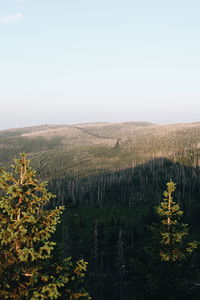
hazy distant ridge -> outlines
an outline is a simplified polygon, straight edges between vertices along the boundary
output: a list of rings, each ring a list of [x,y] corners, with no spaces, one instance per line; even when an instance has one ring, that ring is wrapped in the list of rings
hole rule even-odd
[[[22,152],[27,152],[32,160],[34,166],[46,177],[64,176],[67,174],[78,174],[83,176],[90,173],[98,173],[107,170],[118,170],[139,164],[158,157],[163,157],[183,163],[192,164],[200,164],[198,159],[200,146],[200,122],[193,123],[162,125],[157,125],[146,122],[126,122],[124,123],[93,123],[69,125],[44,125],[14,129],[0,131],[0,161],[1,165],[6,165],[11,162],[12,158]]]

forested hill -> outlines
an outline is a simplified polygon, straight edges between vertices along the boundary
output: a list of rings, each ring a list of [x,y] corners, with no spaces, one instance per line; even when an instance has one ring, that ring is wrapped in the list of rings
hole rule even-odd
[[[109,171],[117,171],[137,166],[155,158],[163,157],[185,165],[195,166],[199,166],[200,138],[200,123],[164,125],[160,126],[144,122],[129,122],[127,123],[94,123],[70,125],[45,125],[0,131],[0,165],[5,166],[9,165],[13,158],[21,152],[26,152],[28,153],[33,165],[38,171],[42,178],[50,179],[55,178],[61,178],[67,176],[86,176]]]
[[[142,203],[149,201],[153,203],[160,200],[161,192],[168,180],[172,178],[177,183],[179,200],[186,196],[187,204],[200,195],[197,187],[200,183],[199,169],[200,163],[200,123],[161,125],[157,125],[145,122],[129,122],[127,123],[94,123],[70,125],[45,125],[0,131],[0,166],[7,167],[20,152],[27,152],[38,175],[43,180],[48,180],[50,189],[58,196],[59,203],[77,205],[96,205],[113,204],[133,205],[137,199]]]
[[[184,211],[184,222],[188,223],[191,231],[190,239],[200,240],[200,223],[199,219],[200,207],[200,123],[164,125],[158,125],[142,122],[131,122],[127,123],[96,123],[69,125],[46,125],[0,131],[0,167],[9,168],[13,158],[22,152],[26,152],[31,160],[31,164],[37,171],[37,175],[40,179],[49,181],[49,190],[57,195],[50,206],[65,205],[66,210],[56,236],[58,244],[65,256],[72,256],[76,259],[84,259],[88,261],[87,290],[94,300],[180,300],[199,300],[199,279],[195,279],[195,273],[200,274],[200,257],[199,252],[180,268],[175,267],[172,271],[161,264],[152,265],[152,256],[149,261],[145,249],[152,244],[152,237],[146,226],[159,221],[155,213],[155,207],[163,200],[163,192],[166,188],[166,183],[172,179],[176,184],[176,189],[174,197]],[[175,276],[181,277],[179,281],[174,280]],[[174,276],[174,270],[180,274]]]

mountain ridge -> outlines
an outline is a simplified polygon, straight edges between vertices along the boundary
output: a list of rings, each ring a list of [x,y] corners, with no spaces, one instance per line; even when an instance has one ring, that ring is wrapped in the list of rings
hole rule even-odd
[[[146,122],[125,122],[123,123],[88,123],[69,125],[45,125],[6,130],[0,131],[0,166],[8,166],[12,161],[12,159],[22,152],[27,152],[32,161],[34,167],[47,179],[53,176],[62,177],[67,174],[82,175],[80,176],[101,172],[105,170],[115,171],[120,170],[143,163],[149,160],[159,157],[164,157],[176,162],[192,165],[200,165],[200,122],[188,123],[180,123],[164,125],[157,125]]]

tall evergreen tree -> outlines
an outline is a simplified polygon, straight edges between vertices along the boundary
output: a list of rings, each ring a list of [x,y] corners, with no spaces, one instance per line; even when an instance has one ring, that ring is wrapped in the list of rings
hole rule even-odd
[[[160,233],[161,237],[160,242],[160,257],[162,261],[166,261],[171,262],[179,261],[185,258],[192,253],[195,248],[197,248],[197,242],[185,242],[185,238],[187,237],[188,233],[188,224],[181,223],[181,218],[184,212],[180,208],[178,204],[174,201],[172,195],[176,188],[175,182],[171,181],[167,183],[167,189],[164,193],[165,198],[156,209],[157,213],[161,218],[161,224]]]
[[[144,299],[168,299],[172,300],[187,299],[195,299],[194,295],[196,288],[197,274],[192,265],[190,258],[190,256],[197,247],[198,245],[196,241],[190,242],[188,236],[188,225],[183,223],[181,219],[183,212],[178,205],[173,199],[173,193],[176,188],[174,181],[167,182],[167,189],[164,193],[164,199],[156,209],[157,215],[161,218],[160,222],[149,227],[152,233],[152,240],[150,245],[146,248],[147,258],[145,271],[141,273],[146,283],[144,293]]]
[[[30,162],[26,159],[26,154],[22,154],[20,158],[15,160],[15,164],[12,166],[13,170],[11,173],[1,170],[0,177],[0,276],[0,299],[18,299],[22,300],[27,299],[56,299],[61,297],[63,299],[88,299],[89,297],[87,293],[78,290],[80,281],[84,276],[87,263],[81,260],[73,264],[70,258],[68,258],[60,264],[53,256],[53,252],[55,245],[51,240],[52,235],[55,231],[64,207],[60,206],[53,209],[47,209],[47,204],[55,196],[46,189],[47,182],[40,183],[36,178],[36,173],[30,166]],[[73,291],[73,282],[75,283],[77,290]]]

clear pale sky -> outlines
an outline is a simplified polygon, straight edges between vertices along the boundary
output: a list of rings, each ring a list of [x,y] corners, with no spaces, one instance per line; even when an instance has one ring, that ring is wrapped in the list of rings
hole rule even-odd
[[[61,124],[100,121],[120,122],[125,121],[147,121],[160,124],[166,123],[189,122],[200,121],[200,0],[194,0],[45,0],[0,0],[0,129],[42,124]]]

